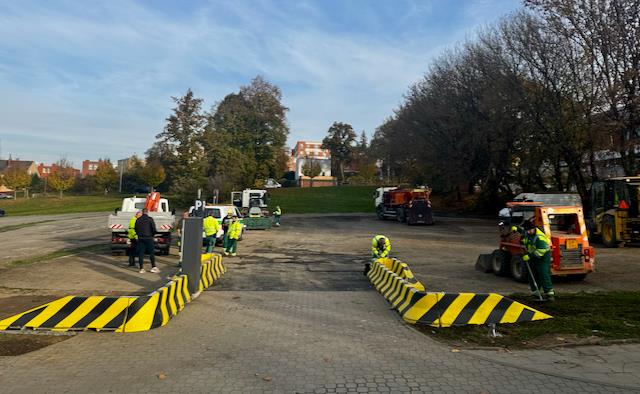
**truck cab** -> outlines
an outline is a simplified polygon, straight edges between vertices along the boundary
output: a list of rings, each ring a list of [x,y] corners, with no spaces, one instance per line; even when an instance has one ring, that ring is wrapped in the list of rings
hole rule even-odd
[[[590,233],[601,237],[605,247],[615,247],[624,242],[640,242],[640,176],[634,177],[619,177],[593,183],[591,189],[591,207],[588,221]]]

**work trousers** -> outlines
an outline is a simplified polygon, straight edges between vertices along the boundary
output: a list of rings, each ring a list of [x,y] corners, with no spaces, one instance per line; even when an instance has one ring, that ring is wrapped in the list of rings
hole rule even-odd
[[[275,224],[279,226],[280,224],[280,215],[274,215]]]
[[[214,249],[216,241],[216,238],[214,233],[213,235],[207,236],[205,239],[206,248],[205,251],[207,253],[212,253]]]
[[[130,242],[129,247],[127,251],[128,257],[128,262],[129,266],[135,266],[135,258],[138,254],[137,243],[137,239],[129,239]]]
[[[143,269],[143,265],[144,257],[145,253],[148,253],[150,261],[152,267],[156,267],[155,260],[155,255],[154,238],[138,238],[138,251],[139,265],[140,269]]]
[[[534,276],[535,280],[539,287],[544,293],[548,293],[553,290],[551,279],[551,273],[550,269],[551,261],[551,253],[547,252],[543,257],[539,258],[530,255],[529,265]],[[533,281],[530,277],[529,282],[531,291],[536,291]]]
[[[228,238],[226,247],[225,248],[225,252],[230,253],[236,253],[237,248],[237,244],[238,240],[236,239],[234,239]]]

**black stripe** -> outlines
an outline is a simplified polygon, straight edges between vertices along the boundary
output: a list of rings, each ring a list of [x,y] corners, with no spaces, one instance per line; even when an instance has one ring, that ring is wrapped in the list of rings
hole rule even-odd
[[[179,290],[177,286],[177,285],[174,284],[174,301],[176,306],[176,310],[178,313],[181,309],[179,299],[179,293],[178,295]]]
[[[89,312],[81,319],[72,326],[73,329],[85,328],[99,316],[107,310],[118,298],[104,298]]]
[[[386,299],[390,299],[389,298],[393,293],[396,288],[401,284],[402,284],[402,280],[401,279],[396,277],[393,281],[392,284],[383,295]]]
[[[380,275],[382,274],[382,268],[380,265],[376,265],[372,271],[374,272],[370,275],[370,278],[371,282],[375,284],[375,283]]]
[[[158,302],[155,310],[154,313],[153,322],[152,320],[151,328],[156,328],[162,325],[162,312],[161,308],[163,304],[166,303],[166,295],[164,298],[164,303],[163,301],[163,295],[167,293],[167,292],[166,288],[162,288],[158,290],[159,295]]]
[[[121,312],[110,321],[101,328],[96,328],[99,329],[112,329],[114,330],[118,328],[124,324],[128,308],[124,308]]]
[[[423,323],[429,324],[433,323],[437,319],[439,319],[446,310],[458,297],[460,293],[445,293],[443,297],[438,301],[433,306],[430,310],[418,319],[418,322]]]
[[[535,314],[535,312],[529,309],[525,308],[523,310],[516,321],[517,322],[522,322],[531,321]]]
[[[399,311],[401,315],[405,313],[404,312],[408,310],[418,301],[425,295],[425,293],[417,292],[418,291],[412,292],[409,288],[407,294],[405,297],[411,294],[411,298],[408,305],[406,307]]]
[[[143,296],[145,297],[139,297],[127,308],[126,321],[127,322],[133,319],[135,316],[140,310],[152,297],[148,296]]]
[[[383,287],[384,287],[391,276],[393,274],[389,271],[388,271],[384,273],[384,274],[381,281],[379,282],[377,286],[376,286],[379,291],[381,291]]]
[[[88,297],[74,297],[68,302],[57,312],[46,321],[38,327],[45,328],[53,328],[59,323],[67,317],[79,307]]]
[[[502,300],[495,306],[490,314],[487,319],[485,323],[499,323],[508,308],[514,301],[507,298],[502,298]]]
[[[476,294],[463,309],[456,318],[452,325],[466,325],[472,317],[483,302],[488,298],[489,294]]]
[[[48,305],[44,305],[44,306],[27,313],[23,315],[18,319],[12,323],[10,324],[9,328],[21,328],[30,321],[37,316],[45,309],[46,309]]]
[[[401,282],[398,290],[398,294],[394,297],[390,299],[389,300],[390,303],[393,304],[397,301],[402,294],[405,288],[408,288],[408,286],[406,286],[402,283]]]

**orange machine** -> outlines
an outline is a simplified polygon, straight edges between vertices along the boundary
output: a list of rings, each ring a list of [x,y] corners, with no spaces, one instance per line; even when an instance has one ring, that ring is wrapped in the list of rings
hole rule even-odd
[[[398,189],[385,191],[383,195],[382,202],[377,208],[377,214],[380,219],[384,219],[388,217],[394,217],[400,222],[405,222],[408,224],[434,224],[430,199],[429,201],[430,189],[426,188],[419,188],[417,189]]]
[[[158,209],[160,201],[160,194],[157,192],[151,192],[147,197],[144,208],[145,208],[150,212],[156,212]]]
[[[552,255],[551,272],[553,276],[568,276],[575,279],[582,280],[595,269],[595,256],[594,249],[589,243],[582,207],[576,206],[544,206],[544,204],[532,202],[514,202],[507,205],[510,209],[513,221],[500,221],[500,239],[499,248],[492,253],[490,268],[496,275],[505,276],[511,276],[518,281],[526,283],[528,272],[522,260],[524,248],[521,242],[522,233],[510,230],[512,226],[520,224],[524,220],[530,220],[547,235],[551,241],[551,251]]]

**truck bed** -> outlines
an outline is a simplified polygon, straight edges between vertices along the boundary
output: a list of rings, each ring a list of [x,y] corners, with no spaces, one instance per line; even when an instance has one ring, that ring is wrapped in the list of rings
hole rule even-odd
[[[134,216],[135,212],[119,212],[115,215],[113,214],[109,215],[108,222],[108,228],[113,232],[125,232],[127,231],[130,219]],[[170,213],[158,212],[150,212],[149,216],[154,219],[157,231],[160,233],[171,231],[175,223],[175,216]]]

